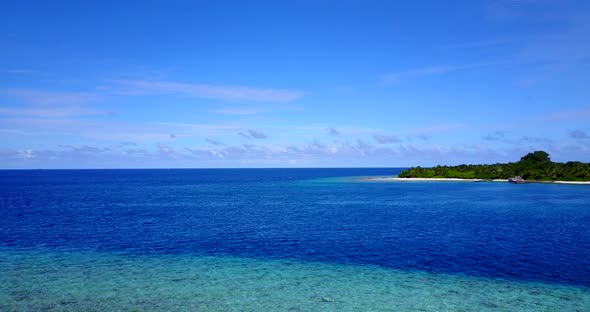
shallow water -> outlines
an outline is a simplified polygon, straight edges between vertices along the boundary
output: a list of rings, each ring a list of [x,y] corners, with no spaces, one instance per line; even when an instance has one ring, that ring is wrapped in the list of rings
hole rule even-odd
[[[396,174],[397,169],[263,169],[255,170],[196,170],[0,171],[0,311],[54,310],[96,311],[113,310],[302,311],[586,311],[590,309],[590,187],[563,185],[513,185],[501,183],[371,183],[341,177]]]
[[[4,277],[0,283],[0,310],[67,310],[90,311],[124,310],[263,311],[569,311],[582,311],[589,308],[590,294],[585,288],[537,283],[530,283],[422,272],[410,272],[371,266],[358,266],[278,260],[268,260],[231,257],[199,257],[183,255],[147,256],[83,253],[29,252],[4,251],[0,271]]]

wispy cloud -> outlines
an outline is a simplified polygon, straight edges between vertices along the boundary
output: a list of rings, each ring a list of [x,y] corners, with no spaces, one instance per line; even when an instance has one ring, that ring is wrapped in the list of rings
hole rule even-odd
[[[246,138],[251,139],[264,139],[268,138],[267,134],[264,133],[260,131],[250,129],[243,132],[239,132],[238,134]]]
[[[411,141],[412,140],[416,139],[424,141],[429,141],[431,137],[429,135],[425,134],[411,134],[407,136],[407,139]]]
[[[496,141],[504,139],[506,135],[506,133],[502,131],[496,131],[492,133],[489,133],[485,136],[483,138],[484,140],[491,141]]]
[[[41,107],[27,107],[23,108],[5,107],[0,107],[0,115],[15,116],[40,117],[53,118],[57,118],[77,116],[106,116],[114,114],[109,111],[88,108],[84,108],[75,106],[71,107],[49,107],[43,106]]]
[[[575,1],[538,1],[534,0],[526,1],[497,0],[488,2],[487,11],[487,17],[505,26],[521,28],[524,25],[536,25],[537,31],[534,33],[522,38],[521,45],[513,51],[510,57],[516,65],[525,65],[531,69],[527,75],[518,79],[521,86],[528,87],[548,79],[559,76],[563,72],[581,62],[587,62],[590,58],[590,43],[587,39],[590,28],[590,22],[587,8],[582,7]],[[540,29],[538,25],[544,25]]]
[[[521,50],[516,54],[515,58],[520,62],[533,63],[538,63],[551,62],[561,64],[571,64],[590,59],[590,44],[587,39],[590,28],[590,21],[584,21],[582,22],[576,22],[567,30],[535,37]]]
[[[552,139],[545,137],[533,136],[527,135],[515,136],[511,136],[508,132],[504,131],[493,131],[482,137],[483,140],[493,142],[501,143],[510,145],[515,146],[525,146],[528,148],[535,146],[549,146],[553,141]]]
[[[581,130],[573,130],[572,132],[571,130],[569,134],[571,138],[578,139],[590,139],[590,136],[585,132]]]
[[[215,146],[225,146],[225,144],[221,142],[207,138],[206,137],[205,141]]]
[[[580,62],[587,62],[590,58],[590,42],[586,39],[590,30],[590,21],[584,16],[580,17],[574,12],[561,12],[561,16],[557,17],[551,16],[540,17],[526,12],[534,1],[529,2],[523,1],[499,1],[498,5],[494,5],[494,11],[505,17],[512,16],[507,21],[519,16],[523,15],[522,19],[528,20],[538,18],[555,23],[558,19],[562,30],[552,32],[533,35],[517,38],[504,38],[468,42],[442,46],[442,50],[469,49],[478,49],[483,51],[496,46],[505,46],[511,49],[506,51],[506,55],[497,60],[463,64],[439,65],[413,68],[404,70],[390,72],[381,76],[381,84],[395,84],[407,79],[440,75],[456,72],[495,66],[508,65],[526,67],[531,71],[525,76],[518,79],[519,84],[525,87],[529,87],[549,78],[556,76],[561,72]],[[513,6],[514,3],[520,3],[524,5]],[[544,12],[551,12],[554,10],[540,10]]]
[[[177,167],[205,167],[209,166],[222,167],[235,166],[239,164],[266,166],[270,164],[281,166],[306,165],[333,165],[359,164],[399,166],[474,163],[486,163],[498,161],[515,161],[523,154],[541,146],[553,155],[559,153],[575,156],[565,160],[584,158],[590,151],[590,145],[576,144],[577,145],[542,143],[532,144],[524,141],[537,141],[537,138],[520,138],[523,144],[516,144],[499,149],[480,144],[462,144],[455,146],[442,146],[435,144],[400,144],[395,146],[373,145],[361,139],[328,144],[315,140],[306,143],[285,145],[272,143],[266,144],[251,143],[234,145],[200,145],[192,147],[174,147],[160,143],[149,148],[124,146],[62,145],[55,149],[44,150],[26,147],[14,149],[0,148],[0,160],[8,167],[34,168],[71,167],[73,160],[87,168],[103,167],[115,164],[119,167],[160,167],[164,166]]]
[[[99,100],[101,97],[96,94],[88,92],[60,92],[42,91],[30,89],[4,89],[0,91],[0,95],[17,98],[27,103],[37,105],[77,105]]]
[[[438,124],[432,124],[426,127],[422,127],[418,128],[408,129],[408,133],[409,132],[416,135],[425,135],[455,130],[464,128],[468,126],[468,125],[461,123],[440,123]]]
[[[398,136],[392,135],[384,135],[376,134],[372,136],[378,143],[383,144],[393,143],[397,143],[403,141]]]
[[[539,144],[537,143],[546,144],[554,142],[551,139],[542,137],[536,137],[526,136],[527,135],[520,137],[518,140],[519,143],[532,143]]]
[[[520,26],[523,21],[542,23],[547,23],[553,21],[567,19],[573,14],[578,13],[580,6],[574,1],[517,0],[489,0],[485,8],[486,17],[493,21],[501,23],[519,23]]]
[[[170,140],[170,134],[190,138],[202,136],[227,136],[235,134],[241,127],[219,124],[194,124],[172,123],[142,123],[120,122],[108,120],[100,120],[61,118],[4,118],[0,124],[0,131],[19,131],[19,135],[34,136],[43,139],[49,136],[56,137],[67,137],[79,139],[121,142],[133,142],[143,144],[157,142],[166,142]]]
[[[117,93],[128,95],[159,94],[175,94],[202,98],[232,101],[247,101],[270,102],[287,102],[295,100],[304,96],[305,92],[291,90],[264,88],[259,88],[244,86],[218,85],[164,81],[130,80],[118,80],[114,82],[122,88]]]
[[[381,76],[381,82],[385,84],[395,84],[399,82],[405,78],[412,78],[430,76],[445,74],[451,72],[491,66],[498,65],[507,64],[507,61],[491,61],[487,62],[483,62],[458,65],[439,65],[427,67],[423,67],[387,73]]]
[[[329,135],[334,136],[339,136],[341,133],[337,129],[333,128],[327,128],[326,131],[327,131]]]
[[[510,21],[516,19],[522,15],[522,6],[528,3],[531,3],[531,1],[514,1],[498,0],[494,0],[487,3],[486,11],[487,17],[493,20],[500,21]]]
[[[577,120],[590,120],[590,109],[584,109],[562,111],[555,112],[539,115],[533,116],[529,119],[532,121],[554,121]]]
[[[101,100],[101,96],[90,92],[60,92],[44,91],[29,89],[1,89],[0,96],[15,98],[23,102],[18,106],[8,106],[0,107],[0,115],[55,118],[60,118],[78,116],[112,115],[113,112],[105,110],[84,107],[85,103]]]
[[[175,152],[171,147],[161,144],[157,144],[158,152],[158,153],[160,156],[169,157],[173,157],[175,156]]]
[[[544,23],[552,25],[559,25],[554,32],[543,32],[518,38],[503,38],[475,41],[442,46],[442,50],[467,49],[478,49],[483,51],[495,46],[506,46],[511,49],[498,60],[455,65],[441,65],[422,67],[387,73],[381,77],[381,82],[387,84],[395,84],[405,79],[446,74],[457,71],[469,70],[478,68],[510,64],[514,66],[525,67],[530,71],[527,75],[518,79],[520,85],[527,87],[558,75],[576,64],[590,60],[590,41],[586,39],[590,30],[590,22],[585,14],[577,11],[574,6],[552,1],[492,1],[490,8],[491,15],[501,18],[501,23]]]
[[[6,71],[10,74],[24,75],[31,74],[38,74],[39,72],[35,70],[29,69],[13,69]]]
[[[465,42],[445,45],[440,47],[440,49],[445,50],[470,49],[479,49],[492,47],[497,46],[501,46],[513,44],[517,43],[521,43],[526,39],[520,38],[512,38],[508,39],[499,39],[481,40]]]
[[[61,148],[64,148],[79,154],[98,154],[111,151],[111,148],[105,147],[99,147],[84,145],[80,146],[70,145],[60,145]]]
[[[232,115],[250,115],[262,113],[266,111],[265,109],[253,107],[247,107],[241,108],[237,107],[239,108],[226,108],[209,110],[208,112],[219,114]]]
[[[562,72],[566,71],[574,67],[578,64],[586,62],[590,59],[590,43],[587,39],[590,28],[590,23],[587,19],[581,22],[577,20],[573,22],[569,29],[564,31],[540,36],[526,45],[524,48],[515,55],[515,59],[522,63],[533,65],[533,70],[528,74],[520,79],[520,84],[525,87],[530,87],[549,79],[560,76]]]

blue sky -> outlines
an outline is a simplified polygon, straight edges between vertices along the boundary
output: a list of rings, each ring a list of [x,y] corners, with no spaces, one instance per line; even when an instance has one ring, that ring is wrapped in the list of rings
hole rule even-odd
[[[515,161],[528,152],[543,149],[556,161],[590,161],[590,1],[503,1],[481,1],[145,1],[16,1],[0,4],[0,168],[300,167],[385,167]]]

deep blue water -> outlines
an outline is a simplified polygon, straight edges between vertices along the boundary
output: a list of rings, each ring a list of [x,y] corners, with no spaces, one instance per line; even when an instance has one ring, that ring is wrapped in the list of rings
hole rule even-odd
[[[590,186],[530,184],[442,182],[372,183],[337,177],[383,175],[396,175],[400,169],[366,169],[266,169],[162,170],[54,170],[0,171],[0,249],[123,252],[131,255],[171,254],[286,259],[359,265],[373,265],[411,271],[422,271],[585,286],[590,286]]]

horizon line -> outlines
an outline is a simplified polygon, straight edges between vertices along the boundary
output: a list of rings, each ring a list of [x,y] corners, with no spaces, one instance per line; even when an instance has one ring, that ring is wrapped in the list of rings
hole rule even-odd
[[[28,170],[28,171],[39,170],[217,170],[240,169],[250,169],[254,170],[259,169],[396,169],[411,168],[404,165],[404,167],[174,167],[168,168],[164,167],[144,168],[0,168],[0,171],[15,171],[19,170],[23,171]]]

